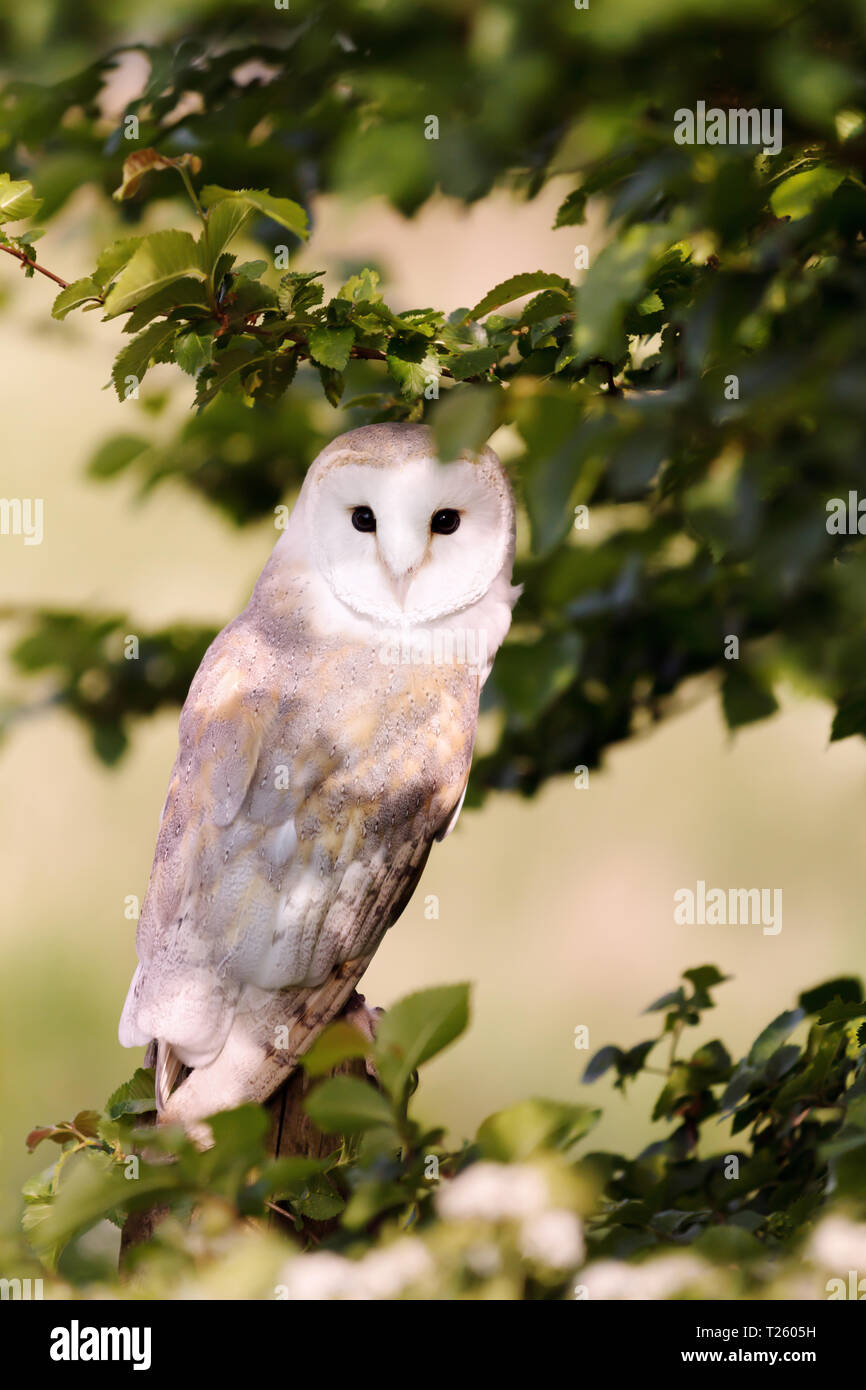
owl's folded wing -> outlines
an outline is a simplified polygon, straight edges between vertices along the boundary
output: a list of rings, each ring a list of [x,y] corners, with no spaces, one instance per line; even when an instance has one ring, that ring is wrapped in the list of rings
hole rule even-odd
[[[209,1060],[225,1041],[241,984],[217,968],[221,941],[212,928],[218,915],[211,910],[232,882],[232,827],[248,794],[266,740],[277,714],[277,696],[260,689],[235,623],[219,635],[207,653],[191,687],[179,721],[179,751],[162,811],[154,859],[137,935],[138,962],[120,1021],[119,1038],[124,1046],[144,1046],[153,1038],[170,1037],[189,1066]]]
[[[338,1008],[342,1002],[331,987],[346,962],[367,962],[414,892],[434,840],[455,820],[471,752],[471,734],[446,765],[429,752],[421,732],[426,724],[407,729],[402,696],[382,724],[390,739],[387,756],[360,735],[353,719],[368,716],[367,702],[356,695],[356,713],[344,702],[330,725],[346,732],[344,747],[320,734],[315,711],[274,692],[276,683],[246,655],[252,644],[217,640],[197,676],[181,718],[179,753],[165,807],[138,935],[139,962],[121,1022],[120,1040],[129,1047],[161,1039],[161,1071],[169,1078],[173,1059],[203,1069],[220,1057],[238,1011],[250,1015],[250,999],[263,1000],[262,991],[280,992],[283,1016],[295,1017],[292,996],[321,988]],[[353,689],[352,682],[317,672],[306,684],[320,702],[326,688]],[[234,1040],[242,1049],[255,1033],[257,1057],[263,1042],[261,1027],[244,1025]],[[424,772],[410,785],[406,772],[411,760]],[[383,779],[380,763],[391,769]]]

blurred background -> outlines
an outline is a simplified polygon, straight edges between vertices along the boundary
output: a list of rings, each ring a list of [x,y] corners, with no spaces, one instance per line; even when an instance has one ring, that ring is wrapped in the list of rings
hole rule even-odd
[[[523,477],[535,515],[520,514],[520,559],[529,582],[519,617],[529,632],[576,630],[592,658],[509,735],[485,774],[489,795],[432,854],[421,887],[364,978],[368,1002],[382,1006],[423,985],[471,980],[474,1017],[467,1035],[426,1070],[418,1111],[468,1137],[486,1114],[530,1094],[603,1106],[592,1146],[635,1151],[648,1138],[652,1079],[641,1077],[632,1106],[608,1082],[581,1086],[587,1056],[609,1041],[629,1047],[654,1034],[659,1020],[638,1015],[689,967],[713,962],[731,977],[694,1046],[720,1033],[733,1052],[813,983],[865,968],[861,923],[866,747],[858,737],[831,743],[832,695],[859,697],[847,734],[866,729],[862,668],[866,583],[862,551],[840,579],[824,524],[824,500],[863,476],[863,179],[816,181],[817,220],[767,216],[768,187],[786,171],[761,169],[753,151],[674,149],[671,112],[713,96],[785,106],[786,133],[809,168],[818,143],[866,168],[862,76],[845,66],[846,27],[866,29],[862,8],[852,2],[808,11],[766,0],[618,0],[617,5],[530,7],[517,0],[292,1],[291,20],[309,18],[310,60],[270,85],[231,86],[229,61],[202,74],[215,19],[230,21],[250,63],[283,17],[252,3],[120,3],[0,2],[0,38],[14,99],[0,103],[1,168],[35,181],[50,228],[38,255],[69,279],[91,272],[95,251],[122,232],[194,226],[187,207],[156,176],[133,207],[110,202],[125,152],[118,125],[138,82],[151,83],[139,107],[142,147],[173,127],[166,151],[202,150],[207,178],[234,189],[250,183],[305,202],[315,228],[310,246],[292,245],[292,268],[326,271],[326,298],[363,264],[378,267],[391,308],[473,306],[498,280],[540,267],[575,280],[575,245],[588,247],[594,311],[633,390],[622,396],[587,362],[552,382],[553,363],[533,365],[539,415],[521,440],[512,421],[497,428],[492,442]],[[193,390],[174,367],[154,367],[138,402],[104,390],[123,331],[92,313],[51,320],[52,286],[0,255],[2,495],[45,499],[44,543],[0,536],[0,604],[10,640],[23,636],[30,607],[131,614],[144,633],[178,622],[220,628],[241,610],[276,538],[269,514],[326,439],[361,421],[298,382],[299,406],[272,415],[286,442],[234,405],[208,438],[179,446]],[[57,685],[44,660],[32,680],[2,657],[0,678],[12,715],[0,753],[0,1228],[14,1223],[21,1182],[49,1160],[24,1150],[28,1130],[100,1105],[142,1060],[117,1045],[116,1025],[136,958],[127,898],[143,898],[176,741],[177,704],[131,722],[130,748],[102,747],[113,767],[94,757],[88,729],[54,701]],[[711,887],[782,889],[783,927],[675,925],[674,893],[701,880]],[[689,255],[630,261],[601,256],[615,226],[654,233],[673,208],[671,240],[691,235]],[[105,441],[121,435],[166,447],[170,477],[148,493],[116,441],[98,486],[86,469]],[[743,712],[718,700],[722,632],[761,647]],[[127,56],[107,76],[86,67],[124,36],[150,39],[173,26],[191,42]],[[582,179],[610,198],[552,224]],[[449,138],[425,147],[418,133],[429,110],[453,117]],[[742,357],[743,404],[722,407],[719,381]],[[591,501],[593,532],[569,530],[573,501]],[[266,223],[239,253],[258,256],[278,238]],[[261,485],[271,456],[287,457],[252,500],[232,479]],[[585,738],[588,787],[567,772]],[[177,115],[176,101],[199,82],[204,96]],[[672,462],[670,492],[654,492],[656,471]],[[592,438],[590,395],[610,433]],[[495,719],[482,727],[481,754],[496,746]],[[768,671],[780,708],[765,714]],[[588,1051],[574,1048],[578,1027],[588,1028]]]

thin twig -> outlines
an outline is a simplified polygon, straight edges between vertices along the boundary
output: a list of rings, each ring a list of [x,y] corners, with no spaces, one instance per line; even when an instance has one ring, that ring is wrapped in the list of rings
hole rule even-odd
[[[0,249],[18,259],[23,267],[29,267],[33,270],[48,278],[63,289],[69,288],[69,282],[38,263],[19,249],[5,244],[0,243]],[[80,303],[104,303],[104,296],[100,295],[86,296]]]
[[[41,265],[18,249],[8,245],[0,244],[0,249],[17,258],[22,264],[31,268],[50,279],[64,289],[70,287],[68,282]]]

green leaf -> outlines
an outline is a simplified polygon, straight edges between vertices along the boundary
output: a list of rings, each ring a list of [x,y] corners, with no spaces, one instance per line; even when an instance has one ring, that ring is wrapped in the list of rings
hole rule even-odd
[[[146,238],[142,236],[133,236],[115,240],[98,255],[96,268],[92,277],[102,290],[116,277],[119,272],[131,259],[135,252]]]
[[[656,312],[663,310],[664,306],[662,299],[656,291],[652,291],[638,302],[635,307],[637,313],[642,316],[647,316]]]
[[[214,205],[207,215],[207,229],[202,234],[201,241],[204,255],[209,267],[213,268],[228,246],[252,218],[254,210],[247,204],[235,199],[227,199]]]
[[[89,462],[87,471],[89,476],[103,479],[112,477],[123,471],[131,462],[149,447],[149,442],[145,437],[128,434],[119,434],[108,439],[97,450]]]
[[[267,1113],[261,1106],[253,1103],[247,1103],[227,1111],[222,1111],[209,1117],[208,1122],[214,1141],[214,1149],[210,1151],[220,1169],[236,1166],[243,1170],[260,1161],[263,1156],[262,1147],[270,1127]]]
[[[674,990],[666,992],[657,998],[644,1009],[643,1013],[658,1012],[672,1008],[678,1009],[686,1004],[686,995],[681,985]]]
[[[213,362],[202,371],[197,380],[196,405],[200,408],[212,401],[223,391],[236,391],[244,389],[245,380],[253,373],[264,368],[273,355],[263,351],[261,344],[255,338],[238,335],[229,340],[226,346],[214,354]]]
[[[334,369],[318,364],[317,368],[324,393],[326,398],[333,408],[338,408],[345,388],[345,381],[342,373]]]
[[[42,205],[43,199],[35,196],[32,184],[25,180],[13,181],[8,173],[0,173],[0,224],[17,221],[32,217]]]
[[[447,360],[447,364],[452,375],[457,381],[463,381],[469,378],[483,375],[486,371],[496,363],[501,355],[499,350],[495,348],[485,348],[451,355]]]
[[[387,355],[387,367],[399,387],[403,396],[416,399],[438,384],[441,372],[441,363],[437,354],[423,345],[423,354],[414,346],[407,346],[393,339]]]
[[[76,1166],[62,1182],[58,1196],[45,1215],[28,1233],[34,1248],[43,1253],[63,1248],[73,1236],[88,1229],[117,1209],[123,1210],[130,1204],[141,1204],[167,1194],[180,1186],[179,1177],[170,1164],[148,1169],[143,1163],[138,1180],[128,1182],[121,1171],[105,1154],[90,1150],[80,1156]]]
[[[574,339],[580,363],[596,357],[616,364],[628,347],[623,319],[633,302],[644,298],[649,277],[677,239],[677,234],[670,222],[633,225],[615,237],[593,261],[577,293],[577,314]]]
[[[349,299],[356,303],[361,302],[368,303],[381,301],[382,297],[379,287],[380,277],[377,271],[365,268],[358,273],[350,277],[340,289],[338,293],[340,298]]]
[[[106,317],[111,318],[132,309],[143,300],[175,282],[188,277],[203,281],[207,279],[207,269],[203,260],[201,249],[189,233],[176,230],[167,230],[153,233],[142,240],[120,273],[105,302]]]
[[[582,225],[586,219],[586,206],[588,198],[593,194],[608,191],[625,176],[632,172],[634,165],[632,156],[629,152],[603,160],[584,175],[581,185],[570,193],[559,207],[554,225],[555,228],[567,226]]]
[[[668,1078],[658,1097],[651,1117],[653,1121],[663,1118],[670,1118],[675,1112],[681,1100],[691,1092],[691,1080],[689,1068],[685,1063],[676,1063],[670,1070]]]
[[[288,1203],[295,1214],[313,1221],[327,1221],[338,1215],[345,1209],[346,1203],[336,1190],[326,1174],[319,1172],[310,1175],[306,1180],[296,1185],[283,1199]]]
[[[618,1084],[625,1080],[630,1079],[640,1074],[644,1067],[647,1057],[660,1039],[650,1039],[634,1046],[620,1056],[617,1062]]]
[[[326,1134],[347,1135],[362,1133],[370,1129],[393,1125],[393,1114],[389,1102],[373,1085],[352,1077],[334,1077],[320,1084],[305,1101],[305,1109],[318,1127]]]
[[[397,334],[404,334],[408,331],[418,332],[423,336],[429,338],[434,336],[435,329],[422,318],[409,320],[408,318],[395,314],[381,299],[371,301],[359,301],[357,307],[359,315],[364,317],[371,316],[381,324],[395,329]]]
[[[266,190],[229,190],[216,185],[209,185],[201,190],[200,199],[203,206],[208,209],[227,200],[238,202],[282,225],[301,239],[306,239],[309,231],[307,215],[301,206],[289,199],[274,197]]]
[[[29,1245],[40,1252],[41,1259],[49,1270],[55,1271],[63,1248],[63,1241],[56,1240],[50,1232],[50,1224],[54,1209],[54,1199],[38,1201],[27,1201],[21,1216],[21,1227]]]
[[[801,993],[798,999],[798,1004],[806,1013],[813,1014],[820,1013],[824,1007],[835,999],[850,1003],[859,1003],[864,997],[863,985],[859,977],[837,977]]]
[[[408,995],[386,1011],[379,1023],[374,1049],[374,1059],[377,1072],[383,1084],[396,1099],[400,1099],[412,1072],[455,1040],[467,1026],[469,1014],[469,986],[464,984],[433,988]]]
[[[289,350],[269,353],[259,360],[253,369],[242,376],[242,383],[245,393],[256,401],[274,401],[284,394],[294,378],[298,363],[297,351]]]
[[[278,303],[276,294],[268,285],[234,274],[229,291],[223,303],[231,322],[239,332],[244,330],[248,319],[255,318],[268,309],[276,309]]]
[[[69,312],[87,302],[101,297],[101,289],[93,277],[86,277],[72,282],[58,294],[52,306],[52,317],[59,320],[64,319]]]
[[[548,289],[531,299],[522,311],[517,321],[520,326],[536,325],[552,319],[558,319],[571,311],[571,286],[567,291],[559,288]],[[488,319],[487,327],[490,332],[492,320]]]
[[[117,1119],[124,1115],[148,1113],[156,1109],[155,1092],[155,1074],[152,1068],[138,1068],[131,1079],[121,1085],[109,1098],[105,1106],[105,1112],[109,1119]]]
[[[166,362],[171,360],[171,350],[179,325],[173,321],[159,320],[148,327],[119,352],[115,360],[111,378],[120,401],[127,399],[127,379],[134,376],[141,383],[150,365],[155,362]]]
[[[480,450],[495,429],[502,402],[501,391],[495,387],[479,387],[453,389],[443,394],[432,414],[431,422],[435,438],[438,457],[445,461],[458,459],[463,451],[474,453]]]
[[[840,703],[833,720],[830,738],[831,742],[847,738],[857,734],[866,736],[866,694],[856,694],[845,697]]]
[[[683,971],[683,977],[691,982],[696,991],[704,991],[716,985],[729,981],[731,977],[723,974],[716,966],[710,964],[704,966],[691,968]]]
[[[810,214],[816,205],[832,195],[846,177],[844,171],[833,169],[824,164],[820,164],[812,169],[796,173],[782,181],[775,189],[770,198],[770,205],[776,217],[797,220]]]
[[[749,669],[733,662],[724,677],[722,685],[722,703],[727,726],[730,730],[765,718],[776,712],[778,705],[771,691],[767,690]]]
[[[822,1025],[843,1022],[848,1022],[866,1016],[866,1002],[860,1001],[853,1002],[834,999],[822,1009],[818,1022]]]
[[[237,276],[241,276],[253,280],[258,280],[268,269],[268,263],[263,260],[257,259],[240,263],[235,266],[234,272]]]
[[[488,292],[466,316],[476,320],[491,311],[535,291],[551,287],[571,291],[570,282],[563,277],[553,273],[540,271],[517,274],[500,283]]]
[[[532,643],[516,642],[507,643],[499,652],[489,684],[491,695],[495,692],[506,714],[509,727],[516,729],[529,729],[577,678],[584,644],[580,633],[570,631],[550,632]]]
[[[210,307],[205,283],[185,277],[165,286],[159,291],[140,301],[131,312],[123,326],[124,333],[135,334],[157,317],[170,315],[176,311],[190,317],[209,314]]]
[[[589,428],[581,431],[581,416],[587,402],[583,389],[567,389],[552,386],[515,403],[514,412],[515,421],[526,446],[521,472],[525,502],[530,522],[533,554],[545,555],[561,542],[573,525],[575,503],[588,501],[609,456],[601,441],[595,441]]]
[[[326,272],[299,272],[289,271],[282,277],[278,294],[279,307],[286,316],[299,316],[322,302],[324,293],[323,286],[312,283],[323,276]]]
[[[370,1055],[372,1051],[372,1043],[355,1027],[343,1020],[337,1020],[322,1032],[307,1053],[300,1059],[300,1063],[309,1076],[326,1075],[342,1062]]]
[[[783,1012],[764,1029],[753,1044],[746,1060],[749,1067],[762,1068],[803,1019],[805,1015],[802,1007],[792,1010]]]
[[[614,1045],[606,1045],[597,1051],[587,1065],[581,1079],[584,1084],[590,1084],[597,1080],[613,1067],[617,1066],[624,1055],[621,1049]]]
[[[210,363],[213,358],[213,348],[215,333],[218,326],[215,321],[211,320],[202,324],[198,324],[178,335],[174,350],[174,359],[185,373],[195,377],[202,367]]]
[[[116,721],[111,721],[104,723],[100,722],[92,726],[91,733],[91,743],[96,756],[107,766],[112,766],[116,764],[124,753],[128,745],[128,737],[122,725]]]
[[[342,371],[349,361],[351,350],[355,340],[355,331],[351,326],[336,328],[321,326],[310,334],[308,344],[311,356],[319,364],[337,371]]]
[[[570,193],[559,207],[554,224],[555,229],[566,226],[581,225],[585,219],[587,192],[582,188],[578,188]]]
[[[698,1074],[697,1078],[693,1077],[693,1081],[699,1079],[702,1085],[715,1084],[728,1078],[732,1064],[730,1055],[720,1040],[715,1039],[698,1048],[689,1059],[689,1065],[693,1072]]]
[[[495,1113],[483,1121],[477,1132],[477,1141],[487,1156],[501,1162],[522,1162],[538,1152],[553,1149],[567,1152],[597,1124],[602,1112],[585,1106],[567,1104],[541,1098],[531,1098]]]

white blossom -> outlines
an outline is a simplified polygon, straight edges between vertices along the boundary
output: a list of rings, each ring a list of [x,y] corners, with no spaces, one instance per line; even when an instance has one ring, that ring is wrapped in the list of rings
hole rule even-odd
[[[433,1261],[424,1243],[413,1237],[406,1237],[380,1249],[371,1251],[358,1261],[324,1251],[296,1256],[285,1268],[281,1282],[286,1289],[288,1301],[315,1301],[326,1300],[359,1301],[396,1298],[408,1288],[431,1274],[434,1268]]]
[[[551,1209],[525,1219],[520,1229],[519,1246],[524,1258],[540,1263],[553,1270],[561,1270],[573,1268],[583,1260],[585,1253],[581,1222],[575,1213],[565,1209]]]
[[[498,1247],[492,1242],[482,1242],[471,1245],[465,1252],[464,1259],[466,1267],[479,1278],[488,1278],[497,1274],[502,1266],[502,1254]]]
[[[840,1215],[832,1215],[819,1222],[813,1234],[807,1251],[814,1262],[829,1271],[846,1272],[852,1269],[866,1274],[866,1224],[854,1222]]]
[[[547,1209],[550,1201],[547,1184],[541,1172],[528,1165],[508,1165],[491,1162],[479,1162],[466,1169],[440,1190],[437,1196],[437,1209],[444,1220],[480,1220],[493,1222],[524,1219],[539,1214]]]
[[[671,1254],[637,1265],[615,1260],[604,1260],[591,1264],[578,1274],[576,1284],[585,1288],[589,1299],[629,1301],[662,1301],[680,1292],[706,1276],[711,1269],[705,1262],[687,1255]]]
[[[341,1256],[328,1252],[323,1251],[297,1256],[285,1267],[280,1280],[287,1290],[287,1297],[289,1301],[304,1300],[316,1301],[338,1299],[350,1296],[347,1291],[350,1287],[353,1275],[352,1262]]]
[[[432,1274],[434,1267],[433,1261],[426,1247],[421,1240],[409,1236],[380,1249],[370,1251],[356,1266],[357,1286],[361,1291],[354,1296],[375,1299],[395,1298],[408,1287],[421,1281]]]

